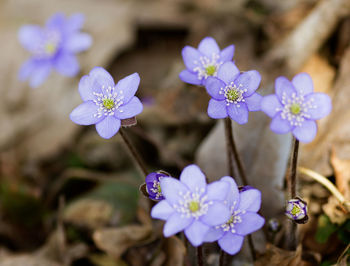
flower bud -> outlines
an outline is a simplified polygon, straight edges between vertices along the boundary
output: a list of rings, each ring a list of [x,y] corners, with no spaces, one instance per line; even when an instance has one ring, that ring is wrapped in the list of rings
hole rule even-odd
[[[298,197],[295,198],[288,201],[287,201],[285,213],[287,217],[297,223],[302,224],[306,223],[308,220],[307,209],[307,205],[305,201]]]

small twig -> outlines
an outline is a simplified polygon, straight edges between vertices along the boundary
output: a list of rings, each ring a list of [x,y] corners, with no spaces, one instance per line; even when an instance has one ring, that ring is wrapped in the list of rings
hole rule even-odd
[[[314,171],[313,170],[302,167],[298,167],[298,171],[303,174],[313,179],[321,184],[329,190],[339,201],[347,210],[348,212],[350,209],[350,202],[346,200],[346,199],[340,191],[336,188],[332,182],[331,182],[325,177]]]
[[[149,174],[148,173],[146,166],[145,168],[145,164],[134,147],[131,142],[128,138],[124,131],[125,130],[121,128],[119,131],[120,134],[123,140],[130,152],[133,158],[141,170],[145,177]]]
[[[202,246],[198,246],[197,249],[197,265],[200,266],[204,266],[203,259],[203,253]]]

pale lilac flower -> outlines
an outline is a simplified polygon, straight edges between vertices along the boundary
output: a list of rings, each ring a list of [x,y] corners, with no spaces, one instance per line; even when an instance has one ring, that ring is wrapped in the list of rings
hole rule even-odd
[[[233,255],[239,252],[243,244],[244,236],[252,233],[260,229],[264,224],[264,219],[256,212],[260,209],[261,201],[261,194],[259,190],[249,187],[244,189],[240,193],[235,182],[231,177],[224,177],[220,180],[227,183],[227,185],[230,189],[225,201],[230,210],[231,215],[230,218],[220,225],[211,228],[205,236],[205,241],[210,242],[217,241],[222,250],[232,255]]]
[[[57,13],[49,19],[44,27],[37,25],[26,25],[21,27],[18,34],[19,41],[25,49],[29,51],[32,55],[30,59],[24,63],[19,72],[19,79],[22,80],[30,79],[29,83],[31,87],[37,87],[43,83],[51,72],[54,69],[64,76],[74,77],[79,71],[79,64],[75,54],[86,50],[92,45],[92,39],[90,35],[80,32],[84,22],[84,16],[81,14],[75,14],[68,18],[61,13]]]
[[[186,236],[193,246],[198,246],[202,244],[204,237],[211,226],[219,225],[226,221],[229,217],[230,213],[228,208],[223,201],[226,197],[228,190],[227,182],[217,181],[207,185],[205,176],[197,165],[189,165],[182,172],[179,180],[169,177],[164,177],[160,182],[162,194],[166,198],[154,206],[151,212],[152,217],[166,221],[163,232],[166,238],[184,230]]]
[[[215,40],[211,37],[205,37],[200,43],[197,49],[190,46],[185,46],[182,51],[183,60],[187,69],[182,71],[179,76],[181,80],[187,83],[198,85],[204,85],[206,80],[210,76],[216,76],[219,67],[224,63],[232,60],[234,53],[234,45],[231,45],[222,50],[221,51]]]
[[[82,77],[79,84],[79,92],[81,97],[84,102],[74,109],[70,115],[70,119],[75,123],[81,125],[90,125],[95,124],[98,134],[103,138],[109,139],[117,133],[121,125],[121,120],[122,120],[134,117],[142,112],[143,108],[142,104],[138,98],[134,96],[139,86],[140,80],[138,73],[132,74],[122,79],[115,85],[113,78],[106,70],[101,67],[94,67],[88,75]]]
[[[278,77],[275,82],[275,88],[276,94],[265,96],[261,102],[261,110],[273,119],[270,125],[272,131],[278,134],[284,134],[290,132],[300,141],[306,143],[310,142],[315,138],[317,131],[317,125],[315,121],[326,116],[331,112],[332,106],[330,97],[323,93],[313,93],[313,83],[311,77],[306,73],[300,73],[293,78],[291,83],[286,77]]]
[[[163,196],[160,184],[160,180],[164,178],[164,177],[168,177],[170,176],[166,174],[161,172],[153,172],[148,175],[147,176],[145,180],[147,193],[149,194],[149,198],[156,201],[159,201],[164,199],[164,196]]]
[[[287,204],[286,205],[285,215],[290,219],[297,223],[305,224],[308,220],[307,210],[307,206],[306,202],[301,199],[297,197],[297,198],[292,199],[288,200]]]
[[[208,109],[208,113],[209,117],[216,119],[224,118],[228,116],[239,124],[244,124],[248,122],[249,111],[260,111],[260,103],[262,96],[255,92],[259,86],[261,79],[260,74],[254,70],[240,73],[240,72],[233,62],[226,62],[218,70],[217,78],[213,77],[208,78],[205,86],[207,91],[212,98],[209,102]]]

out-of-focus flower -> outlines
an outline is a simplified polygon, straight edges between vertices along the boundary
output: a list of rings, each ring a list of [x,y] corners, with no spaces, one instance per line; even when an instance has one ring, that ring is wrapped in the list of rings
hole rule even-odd
[[[160,182],[162,192],[165,199],[154,206],[151,212],[152,217],[166,221],[163,232],[164,236],[168,237],[184,230],[186,236],[193,246],[198,246],[202,244],[204,237],[211,226],[219,225],[226,221],[230,215],[229,209],[223,202],[228,191],[227,182],[217,181],[207,185],[205,177],[201,170],[195,165],[190,165],[183,169],[179,180],[169,177],[162,178]]]
[[[230,190],[225,201],[230,210],[231,215],[230,218],[220,225],[211,228],[205,237],[205,242],[210,242],[217,241],[222,250],[232,255],[233,255],[239,252],[243,244],[244,236],[252,233],[260,229],[264,224],[265,220],[256,212],[260,209],[261,201],[261,194],[259,190],[250,187],[239,191],[235,182],[231,177],[224,177],[220,180],[226,182]]]
[[[307,210],[307,206],[306,202],[301,199],[297,197],[297,198],[289,200],[286,205],[285,215],[290,219],[297,223],[303,224],[307,222],[308,220]]]
[[[270,125],[272,131],[278,134],[284,134],[291,131],[298,140],[305,143],[311,142],[315,138],[317,131],[317,125],[315,121],[326,116],[331,112],[332,106],[330,97],[323,93],[313,93],[313,83],[311,77],[306,73],[300,73],[293,78],[291,83],[286,77],[278,77],[275,82],[275,90],[276,94],[265,96],[261,102],[261,110],[273,119]]]
[[[49,19],[44,27],[37,25],[26,25],[21,27],[18,34],[19,40],[23,47],[32,54],[31,58],[23,64],[19,72],[19,79],[22,80],[30,79],[29,83],[31,87],[37,87],[43,83],[51,72],[53,68],[62,75],[71,77],[76,75],[79,71],[79,64],[75,54],[86,50],[92,45],[92,39],[90,35],[80,31],[84,22],[84,16],[80,13],[67,18],[61,13],[57,13]]]
[[[208,109],[208,113],[209,117],[216,119],[224,118],[228,116],[239,124],[244,124],[248,122],[249,111],[260,111],[260,103],[262,96],[255,92],[259,86],[261,80],[261,76],[257,71],[253,70],[241,73],[240,72],[233,62],[226,62],[218,70],[217,78],[213,77],[208,78],[205,86],[207,91],[212,98],[209,102]]]
[[[183,60],[187,69],[182,71],[179,76],[181,80],[187,83],[198,85],[204,85],[208,77],[217,75],[218,68],[224,63],[232,60],[234,53],[234,45],[231,45],[222,50],[221,51],[215,40],[211,37],[205,37],[200,43],[197,50],[190,46],[185,46],[182,51]]]
[[[106,70],[101,67],[94,67],[88,75],[82,77],[79,84],[79,92],[81,97],[84,102],[74,109],[70,115],[70,119],[75,123],[81,125],[89,125],[96,124],[96,129],[98,133],[102,138],[109,139],[117,133],[121,125],[121,120],[122,120],[134,117],[142,112],[143,108],[142,104],[138,98],[134,96],[139,86],[140,80],[138,73],[132,74],[122,79],[115,85],[113,78]]]
[[[168,177],[170,176],[162,172],[153,172],[148,175],[147,176],[145,180],[147,193],[149,194],[149,198],[156,201],[159,201],[164,199],[164,196],[163,196],[160,184],[160,180],[164,178],[164,177]]]

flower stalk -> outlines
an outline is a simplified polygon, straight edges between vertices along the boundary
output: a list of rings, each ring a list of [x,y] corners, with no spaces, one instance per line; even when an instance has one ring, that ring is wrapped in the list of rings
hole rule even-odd
[[[294,199],[296,196],[296,185],[297,179],[296,181],[297,167],[298,155],[299,145],[299,141],[298,139],[294,137],[294,141],[291,166],[290,175],[287,181],[288,190],[289,196],[290,199]],[[287,243],[288,249],[293,250],[295,250],[297,245],[297,239],[296,235],[297,225],[294,221],[290,221],[288,224],[287,229]]]
[[[231,120],[228,116],[225,120],[225,124],[226,140],[228,149],[227,150],[228,162],[229,168],[229,172],[230,176],[234,176],[232,157],[232,154],[235,160],[239,174],[244,185],[245,186],[249,185],[248,184],[248,183],[245,171],[244,172],[243,164],[239,155],[236,147],[232,130],[232,122]],[[252,257],[255,262],[256,257],[254,244],[251,235],[248,235],[248,242]],[[220,263],[224,263],[225,252],[223,250],[220,256]]]
[[[200,266],[204,266],[203,261],[203,251],[202,246],[198,246],[197,249],[197,265]]]
[[[148,172],[144,162],[141,158],[133,145],[122,128],[119,131],[120,134],[129,151],[139,168],[142,172],[145,178],[147,176]]]

